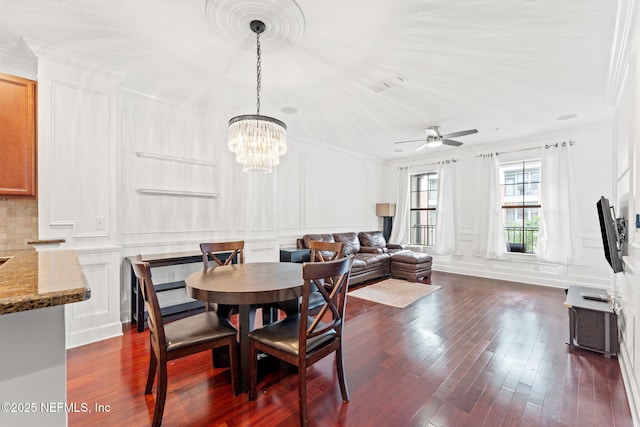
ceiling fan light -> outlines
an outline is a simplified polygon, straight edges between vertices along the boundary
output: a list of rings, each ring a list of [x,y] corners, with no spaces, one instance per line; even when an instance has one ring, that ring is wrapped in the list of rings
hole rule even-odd
[[[427,141],[426,146],[429,148],[433,148],[438,147],[442,145],[442,141],[440,138],[436,138],[432,139],[431,138]]]

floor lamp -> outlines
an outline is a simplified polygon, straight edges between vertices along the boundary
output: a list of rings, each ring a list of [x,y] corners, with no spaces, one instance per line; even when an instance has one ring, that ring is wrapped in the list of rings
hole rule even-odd
[[[391,203],[377,203],[376,206],[376,215],[383,218],[383,236],[388,243],[391,234],[393,217],[395,216],[396,205]]]

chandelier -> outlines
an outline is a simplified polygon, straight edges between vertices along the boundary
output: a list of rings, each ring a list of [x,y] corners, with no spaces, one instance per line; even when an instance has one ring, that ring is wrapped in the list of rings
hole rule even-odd
[[[257,113],[253,115],[244,115],[233,117],[229,122],[229,133],[228,146],[231,151],[236,154],[236,161],[243,165],[244,172],[268,173],[272,172],[272,167],[278,165],[280,156],[286,154],[287,149],[286,134],[286,125],[278,119],[260,114],[261,68],[261,54],[260,35],[265,29],[265,25],[262,21],[254,20],[250,24],[250,29],[256,34],[257,44]]]

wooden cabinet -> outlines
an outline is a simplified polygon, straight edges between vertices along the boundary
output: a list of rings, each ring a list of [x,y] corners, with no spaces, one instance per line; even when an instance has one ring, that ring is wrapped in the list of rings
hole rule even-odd
[[[280,262],[289,262],[298,263],[309,262],[310,258],[310,249],[284,249],[280,248]]]
[[[37,193],[36,167],[36,82],[34,81],[0,73],[0,197],[20,197],[35,198]]]

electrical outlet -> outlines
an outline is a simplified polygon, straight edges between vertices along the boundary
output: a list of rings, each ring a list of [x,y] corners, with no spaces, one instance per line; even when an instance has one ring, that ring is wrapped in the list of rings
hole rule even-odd
[[[168,278],[169,282],[174,282],[176,276],[174,271],[170,271],[169,273],[168,271]]]
[[[106,226],[106,221],[104,216],[97,216],[96,219],[96,227],[95,225],[96,230],[105,230]]]

